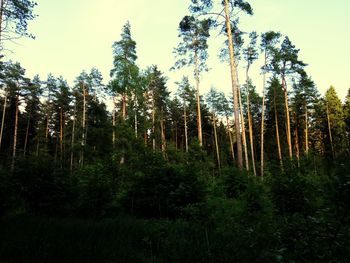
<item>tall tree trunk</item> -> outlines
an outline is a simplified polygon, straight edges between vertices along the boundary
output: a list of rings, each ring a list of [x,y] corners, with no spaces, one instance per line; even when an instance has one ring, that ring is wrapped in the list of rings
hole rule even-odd
[[[245,161],[246,170],[249,171],[249,161],[248,157],[247,142],[246,136],[245,121],[242,108],[243,109],[242,105],[241,96],[240,88],[238,88],[239,104],[240,109],[241,109],[240,113],[240,117],[242,125],[242,139],[243,149],[244,153]]]
[[[3,134],[4,124],[6,111],[7,101],[7,93],[5,90],[5,95],[3,108],[2,119],[1,125],[0,136],[0,150],[1,148]]]
[[[217,135],[216,118],[214,112],[213,115],[213,122],[214,136],[216,152],[217,159],[219,172],[221,171],[221,166],[220,155],[218,141]]]
[[[13,138],[13,150],[12,154],[11,169],[11,173],[13,173],[15,166],[16,153],[17,143],[17,134],[18,130],[19,106],[19,95],[17,92],[16,99],[16,103],[15,108],[16,106],[15,117],[15,122]]]
[[[126,95],[124,91],[122,94],[122,119],[125,120],[126,118]]]
[[[282,76],[282,86],[284,93],[285,104],[286,122],[286,126],[287,142],[288,146],[289,154],[290,159],[292,159],[292,149],[291,134],[290,119],[289,108],[288,95],[286,82],[284,76]]]
[[[73,170],[74,158],[74,147],[75,133],[76,117],[76,104],[75,102],[74,109],[73,117],[72,130],[71,145],[71,149],[70,164],[70,168],[71,174]]]
[[[232,154],[232,159],[234,162],[235,158],[234,148],[232,136],[230,129],[230,125],[229,118],[230,117],[226,116],[227,126],[226,125],[227,130],[227,134],[229,139],[230,146],[231,156]]]
[[[249,65],[247,66],[246,75],[246,79],[247,97],[247,105],[248,121],[249,135],[250,141],[251,155],[253,170],[254,176],[256,176],[255,157],[254,147],[253,134],[253,130],[252,119],[250,109],[250,101],[249,86],[248,88],[249,82]]]
[[[276,90],[274,90],[274,104],[275,122],[276,138],[278,149],[278,155],[281,168],[283,171],[283,163],[281,150],[280,141],[279,133],[278,120],[277,110],[276,103]]]
[[[264,131],[265,121],[265,90],[266,74],[265,70],[267,62],[267,53],[265,49],[264,56],[264,66],[263,79],[262,98],[262,106],[261,125],[261,140],[260,144],[261,148],[261,153],[260,151],[261,158],[260,175],[262,179],[264,175],[264,135],[265,129]]]
[[[309,142],[308,135],[309,137],[308,132],[309,134],[308,129],[308,113],[306,103],[305,105],[305,154],[308,155],[309,149]]]
[[[298,167],[300,167],[300,155],[299,142],[298,125],[299,127],[297,120],[296,114],[297,113],[293,112],[294,121],[295,125],[294,133],[295,139],[294,138],[295,150],[295,154],[297,159]]]
[[[194,61],[195,59],[195,72],[196,86],[196,90],[197,108],[197,120],[198,138],[200,146],[202,146],[203,145],[202,130],[201,111],[200,104],[199,83],[200,81],[199,78],[199,74],[198,61],[198,57],[197,50],[195,50]]]
[[[187,120],[187,116],[186,103],[184,100],[184,122],[185,138],[185,149],[187,153],[188,151],[188,135]]]
[[[228,0],[224,0],[225,18],[229,46],[230,62],[232,88],[234,103],[234,110],[235,126],[236,134],[237,154],[237,158],[239,167],[242,171],[243,167],[242,148],[242,146],[240,130],[239,113],[239,106],[238,95],[237,88],[238,90],[237,80],[235,60],[234,53],[234,47],[232,38],[231,25],[229,9]]]
[[[331,126],[330,120],[329,113],[328,103],[326,103],[326,113],[327,115],[328,129],[330,141],[331,146],[332,154],[333,159],[335,159],[335,153],[334,148],[332,135]]]
[[[25,136],[24,149],[24,156],[26,155],[28,140],[29,135],[30,119],[30,115],[27,120],[26,132]]]

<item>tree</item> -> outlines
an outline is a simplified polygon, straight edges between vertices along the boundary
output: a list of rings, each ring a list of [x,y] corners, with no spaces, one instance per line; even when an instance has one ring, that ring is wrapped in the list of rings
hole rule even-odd
[[[125,120],[126,118],[126,105],[127,95],[131,94],[131,90],[135,85],[135,81],[138,76],[138,68],[135,63],[137,58],[136,51],[136,42],[132,39],[131,34],[131,27],[128,21],[123,27],[120,41],[114,42],[113,46],[113,57],[114,55],[113,66],[114,66],[110,73],[112,80],[110,84],[110,87],[113,93],[121,95],[122,99],[122,107],[121,105],[122,119]]]
[[[285,37],[281,45],[280,51],[275,50],[275,53],[270,65],[270,69],[276,74],[280,76],[282,85],[282,88],[284,92],[285,107],[286,123],[286,129],[287,141],[289,157],[291,159],[293,155],[292,149],[291,132],[291,127],[289,107],[289,103],[287,85],[287,77],[296,73],[300,73],[305,66],[307,65],[298,59],[298,55],[299,49],[296,49],[294,45],[293,45],[288,37]]]
[[[257,36],[256,32],[253,32],[249,34],[250,42],[246,49],[244,49],[243,54],[244,52],[244,57],[247,63],[246,70],[246,85],[247,107],[248,122],[250,143],[251,153],[252,162],[254,175],[256,176],[255,157],[254,152],[253,131],[252,119],[251,115],[250,104],[250,91],[249,86],[251,81],[249,75],[249,70],[252,64],[258,57],[258,52],[256,46]]]
[[[265,123],[265,87],[266,81],[267,65],[272,56],[274,52],[274,46],[279,39],[281,33],[277,33],[273,31],[269,31],[267,32],[262,34],[261,37],[261,43],[260,47],[262,52],[264,53],[264,66],[262,67],[263,75],[263,79],[262,102],[262,108],[261,125],[260,156],[260,162],[261,160],[260,169],[260,175],[263,179],[264,171],[264,145]]]
[[[27,32],[27,26],[29,21],[35,18],[35,15],[33,14],[33,10],[36,5],[35,1],[25,0],[0,0],[0,53],[4,49],[3,45],[3,41],[12,39],[16,36],[25,36],[33,38],[33,36]],[[2,54],[0,54],[1,59]]]
[[[212,23],[210,19],[206,19],[202,20],[197,19],[193,16],[185,16],[181,21],[179,25],[179,36],[182,40],[174,51],[175,54],[178,59],[175,64],[174,68],[178,69],[187,66],[194,66],[194,73],[196,84],[197,113],[197,121],[198,137],[199,143],[202,147],[203,142],[202,133],[202,123],[200,101],[200,94],[199,90],[200,78],[200,72],[208,70],[206,63],[208,56],[207,50],[208,46],[207,41],[210,35],[209,32]]]

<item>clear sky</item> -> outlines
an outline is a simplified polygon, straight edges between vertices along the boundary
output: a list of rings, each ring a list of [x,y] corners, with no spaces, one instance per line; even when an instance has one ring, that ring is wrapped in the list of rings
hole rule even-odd
[[[171,91],[175,89],[174,82],[181,79],[181,74],[188,74],[191,78],[192,74],[189,70],[176,73],[168,71],[175,61],[171,50],[178,44],[177,30],[178,24],[182,17],[187,14],[188,0],[134,0],[130,1],[118,0],[36,0],[38,4],[34,12],[39,15],[29,26],[29,31],[36,36],[35,40],[23,39],[17,40],[15,44],[6,43],[6,47],[13,51],[6,58],[21,62],[22,66],[27,69],[27,74],[30,78],[37,73],[44,81],[50,72],[56,76],[63,75],[71,85],[74,79],[83,69],[88,70],[92,67],[97,67],[103,74],[105,83],[109,82],[109,72],[112,67],[112,43],[120,39],[121,28],[126,21],[130,21],[132,29],[132,36],[137,43],[138,64],[142,69],[155,63],[169,78],[168,85]],[[350,0],[336,0],[332,1],[320,0],[251,0],[255,16],[241,18],[241,26],[244,31],[255,30],[260,33],[270,30],[278,31],[289,36],[291,40],[300,50],[300,58],[309,66],[305,69],[315,82],[322,95],[330,85],[334,85],[339,95],[343,100],[350,85],[350,69],[349,65],[350,57],[350,17],[348,13],[350,9]],[[220,63],[217,56],[222,40],[221,36],[213,35],[210,42],[211,46],[209,51],[210,57],[208,63],[211,70],[203,75],[201,81],[201,94],[205,93],[213,85],[228,94],[230,90],[230,78],[228,65]],[[262,82],[259,70],[262,61],[257,61],[252,69],[253,82],[261,91]],[[241,74],[240,79],[244,80]]]

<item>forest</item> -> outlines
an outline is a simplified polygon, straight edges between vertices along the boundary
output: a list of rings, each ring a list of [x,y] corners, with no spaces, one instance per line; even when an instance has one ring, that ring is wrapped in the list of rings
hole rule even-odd
[[[69,85],[64,76],[27,77],[25,68],[18,62],[7,60],[4,52],[7,44],[14,37],[34,37],[28,30],[28,22],[35,19],[36,3],[30,0],[0,0],[0,262],[350,262],[350,87],[345,98],[340,98],[332,85],[322,96],[307,71],[307,63],[300,59],[299,50],[288,36],[276,31],[244,32],[240,30],[240,16],[253,16],[253,5],[243,0],[188,0],[188,14],[179,20],[178,41],[173,53],[173,72],[187,66],[192,73],[177,80],[177,91],[171,92],[168,87],[168,76],[155,64],[143,69],[138,66],[137,44],[133,37],[131,23],[126,21],[111,49],[110,79],[104,80],[99,69],[83,70],[76,78],[74,85]],[[201,78],[208,70],[208,40],[217,33],[225,38],[218,55],[226,65],[233,85],[229,96],[213,85],[205,95],[201,91]],[[251,78],[251,65],[263,61],[259,83]],[[245,79],[239,78],[238,70],[244,70]],[[262,93],[256,91],[262,86]]]

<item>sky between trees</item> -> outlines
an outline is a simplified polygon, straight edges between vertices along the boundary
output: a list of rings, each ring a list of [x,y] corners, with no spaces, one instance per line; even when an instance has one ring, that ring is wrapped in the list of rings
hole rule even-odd
[[[177,28],[180,20],[187,13],[188,1],[182,0],[157,0],[147,1],[143,0],[127,1],[104,0],[96,1],[77,0],[73,1],[66,0],[54,1],[37,0],[38,5],[34,12],[39,16],[29,24],[29,31],[36,36],[36,40],[22,38],[12,43],[7,43],[7,48],[14,52],[7,52],[7,58],[16,61],[20,61],[23,67],[27,69],[27,75],[31,77],[38,73],[44,80],[49,72],[55,75],[62,75],[71,83],[83,69],[89,70],[93,66],[102,71],[105,84],[109,81],[109,72],[112,67],[112,43],[120,38],[120,31],[124,23],[129,20],[131,24],[132,34],[137,44],[138,64],[142,69],[154,63],[169,77],[168,85],[171,91],[175,91],[176,87],[174,82],[180,80],[183,74],[192,75],[191,68],[173,72],[168,71],[175,61],[172,51],[179,41]],[[301,0],[289,1],[267,0],[252,2],[254,15],[250,17],[243,17],[240,24],[243,31],[249,32],[255,30],[259,33],[271,30],[279,31],[283,34],[287,35],[300,51],[300,58],[309,65],[306,69],[315,82],[322,95],[330,85],[334,85],[340,98],[344,98],[350,85],[349,68],[347,64],[350,59],[350,53],[347,48],[350,41],[350,32],[347,28],[350,22],[347,12],[350,8],[350,1],[340,0],[333,2],[311,0],[305,1]],[[209,58],[208,65],[211,70],[201,77],[202,87],[201,94],[206,93],[212,85],[229,94],[231,89],[228,64],[220,62],[218,58],[219,50],[224,40],[214,34],[209,43]],[[262,65],[262,61],[257,61],[251,70],[253,81],[260,92],[262,83],[259,69]]]

